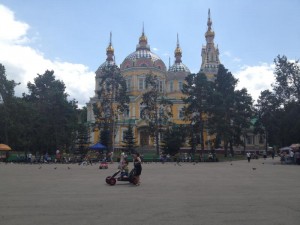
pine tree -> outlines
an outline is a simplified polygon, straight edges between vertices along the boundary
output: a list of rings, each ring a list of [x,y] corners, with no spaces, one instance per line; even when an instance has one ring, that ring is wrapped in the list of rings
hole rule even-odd
[[[164,94],[160,91],[159,86],[160,81],[158,77],[152,74],[148,74],[146,77],[146,85],[147,91],[142,95],[143,102],[140,104],[145,106],[141,112],[142,118],[148,122],[148,128],[150,135],[154,138],[156,146],[156,152],[159,156],[159,137],[162,132],[162,127],[168,125],[169,120],[172,116],[171,106],[172,108],[172,102],[165,98]]]
[[[135,145],[136,143],[133,131],[133,128],[130,122],[128,125],[128,129],[126,130],[123,142],[124,143],[123,147],[125,147],[127,153],[131,154],[134,153],[135,149]]]

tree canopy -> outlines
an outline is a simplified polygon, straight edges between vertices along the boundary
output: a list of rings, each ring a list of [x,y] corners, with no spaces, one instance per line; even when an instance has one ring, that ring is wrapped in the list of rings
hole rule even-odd
[[[126,82],[125,78],[121,75],[120,70],[116,65],[110,65],[102,68],[99,86],[99,90],[97,94],[100,101],[93,105],[93,109],[96,120],[95,126],[100,130],[100,140],[108,147],[109,151],[113,151],[113,141],[115,137],[115,131],[114,133],[115,125],[115,121],[117,120],[118,116],[125,112],[125,110],[128,110],[129,97],[127,93],[127,89]]]
[[[162,128],[168,124],[169,120],[172,116],[172,111],[171,107],[173,103],[166,98],[165,99],[164,93],[159,90],[159,86],[160,84],[159,79],[156,75],[148,74],[145,81],[146,85],[146,92],[142,96],[142,101],[141,106],[145,107],[141,110],[142,118],[148,122],[148,129],[151,136],[155,139],[156,151],[158,156],[160,152],[159,147],[159,137],[163,130]]]

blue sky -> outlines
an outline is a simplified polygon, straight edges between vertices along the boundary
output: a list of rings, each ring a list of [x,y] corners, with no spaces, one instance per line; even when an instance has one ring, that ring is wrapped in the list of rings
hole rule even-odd
[[[152,51],[159,55],[167,66],[169,55],[173,63],[177,32],[183,53],[183,62],[193,72],[198,72],[201,64],[201,48],[205,43],[205,36],[208,10],[210,7],[215,35],[215,43],[219,46],[221,62],[240,80],[239,88],[246,87],[255,100],[261,91],[269,88],[274,79],[272,74],[274,58],[279,54],[284,54],[291,60],[299,59],[300,49],[300,31],[299,27],[300,17],[300,0],[229,0],[225,1],[177,0],[156,0],[148,1],[134,0],[130,1],[114,0],[107,1],[95,0],[42,0],[0,0],[0,62],[6,67],[8,78],[22,83],[15,91],[19,95],[23,92],[27,92],[26,83],[33,80],[37,73],[43,74],[46,69],[53,69],[57,77],[65,82],[70,97],[78,100],[80,105],[84,105],[94,94],[94,71],[106,60],[105,50],[108,44],[110,31],[112,31],[116,60],[119,65],[127,55],[134,51],[144,23],[146,35]]]

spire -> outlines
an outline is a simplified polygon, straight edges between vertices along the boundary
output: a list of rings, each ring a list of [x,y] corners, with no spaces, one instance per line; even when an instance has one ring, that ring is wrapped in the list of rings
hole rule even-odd
[[[114,48],[112,46],[112,32],[110,32],[110,39],[109,44],[106,50],[107,60],[108,61],[114,61]]]
[[[202,47],[201,55],[202,59],[202,61],[200,71],[206,74],[208,80],[214,80],[215,78],[214,76],[216,75],[218,71],[218,67],[220,63],[219,58],[219,53],[218,46],[215,46],[214,41],[215,33],[212,28],[212,22],[210,10],[209,8],[208,11],[207,30],[205,34],[206,41],[206,45]]]
[[[139,44],[137,46],[136,50],[145,49],[150,50],[150,48],[147,42],[147,36],[145,35],[144,28],[144,24],[143,22],[142,30],[142,34],[139,39]]]
[[[176,48],[174,53],[175,57],[176,58],[175,63],[179,63],[182,62],[181,59],[182,55],[182,51],[180,47],[178,33],[177,34],[177,43]]]
[[[211,22],[210,12],[210,8],[208,11],[208,20],[207,24],[209,32],[211,30],[212,20]]]
[[[144,41],[147,45],[147,38],[144,31],[144,23],[143,21],[142,33],[141,37],[139,39],[139,44],[142,44]]]
[[[213,43],[213,41],[215,34],[213,30],[212,32],[212,22],[210,12],[210,8],[208,11],[208,16],[207,27],[208,25],[207,32],[205,34],[206,39],[208,43]]]
[[[109,44],[112,45],[112,32],[110,32],[110,40]]]

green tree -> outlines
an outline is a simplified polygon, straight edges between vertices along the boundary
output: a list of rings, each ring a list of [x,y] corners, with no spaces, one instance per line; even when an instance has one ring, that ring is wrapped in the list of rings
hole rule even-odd
[[[77,110],[78,116],[78,125],[77,129],[76,142],[78,151],[80,154],[85,155],[87,152],[90,141],[89,125],[87,122],[87,108],[85,107],[82,108]]]
[[[292,62],[288,60],[286,56],[282,56],[278,55],[277,58],[274,59],[275,67],[274,73],[276,81],[273,85],[274,92],[276,93],[276,96],[280,102],[284,103],[292,101],[295,101],[299,103],[300,99],[300,70],[299,61]]]
[[[128,109],[129,97],[127,93],[126,81],[124,77],[120,74],[120,69],[114,64],[102,68],[100,76],[102,77],[99,84],[100,88],[98,92],[98,96],[99,102],[93,105],[93,109],[96,120],[95,126],[100,130],[100,135],[104,134],[104,133],[108,135],[107,147],[109,151],[113,151],[113,142],[115,134],[114,129],[115,129],[115,125],[118,115],[121,115],[124,111]],[[101,140],[103,142],[102,138],[105,136],[102,136]]]
[[[14,121],[13,117],[14,113],[13,110],[15,107],[17,99],[14,95],[15,94],[14,89],[18,84],[13,80],[8,80],[7,77],[6,73],[5,68],[1,63],[0,66],[0,96],[1,100],[0,107],[0,142],[10,144],[10,146],[13,142],[13,137],[12,133],[14,129]]]
[[[235,88],[237,84],[238,80],[234,78],[232,74],[222,65],[220,65],[218,71],[214,85],[214,89],[213,93],[210,98],[211,106],[209,110],[209,117],[208,124],[209,130],[211,134],[215,134],[223,140],[224,144],[225,152],[225,156],[227,156],[227,152],[229,144],[233,142],[234,130],[233,124],[235,113]]]
[[[174,124],[164,132],[162,143],[162,148],[165,154],[169,154],[173,156],[179,152],[181,147],[182,147],[186,137],[185,131],[185,127],[181,125],[176,125]]]
[[[277,145],[282,146],[289,146],[294,143],[300,143],[300,134],[299,136],[300,130],[300,104],[296,102],[293,101],[286,104],[284,108],[284,112],[280,111],[280,114],[276,114],[277,120],[280,115],[280,134],[277,136],[280,136],[280,143],[278,144],[276,143]],[[273,138],[270,143],[272,145],[274,141]]]
[[[76,109],[77,109],[77,103],[75,100],[67,101],[67,93],[65,93],[65,86],[63,82],[55,79],[54,71],[47,71],[43,75],[39,75],[34,79],[34,83],[29,82],[27,86],[29,90],[29,95],[24,94],[24,99],[29,103],[30,103],[35,110],[31,117],[31,121],[33,121],[31,128],[33,128],[32,135],[33,142],[30,149],[35,152],[45,152],[54,153],[57,148],[62,148],[68,151],[75,141],[76,137],[77,120],[78,121]]]
[[[126,130],[123,142],[124,143],[123,147],[125,147],[126,151],[126,152],[131,154],[134,153],[135,149],[136,142],[135,139],[133,131],[133,128],[131,123],[128,124],[128,129]]]
[[[185,119],[191,122],[191,127],[192,125],[194,131],[198,131],[198,135],[200,139],[199,141],[202,152],[204,149],[204,133],[206,117],[205,113],[207,113],[209,108],[209,98],[212,93],[212,82],[208,81],[206,75],[203,73],[199,73],[197,74],[190,74],[185,78],[186,84],[183,85],[183,89],[182,92],[187,96],[183,100],[186,105],[184,108]],[[194,139],[194,134],[192,134],[191,140],[195,143]]]
[[[146,92],[142,96],[142,101],[141,106],[145,106],[141,112],[142,118],[148,122],[148,126],[149,134],[154,138],[156,146],[156,152],[158,156],[160,152],[159,147],[159,137],[163,130],[164,126],[168,125],[169,120],[172,116],[171,105],[172,107],[172,102],[166,99],[163,92],[159,90],[160,80],[157,76],[152,74],[148,74],[145,79],[146,87]]]
[[[277,116],[281,114],[280,106],[280,102],[276,97],[276,95],[268,90],[262,91],[257,101],[256,108],[255,106],[256,114],[255,131],[260,134],[265,136],[266,142],[272,143],[272,145],[280,145],[280,140],[281,138],[279,137],[280,131],[280,123],[281,119],[277,117]]]
[[[233,135],[233,143],[229,146],[231,146],[230,150],[232,155],[234,154],[232,146],[233,144],[237,146],[242,144],[245,148],[245,145],[244,140],[241,139],[241,137],[245,137],[247,133],[247,131],[252,124],[251,123],[251,119],[252,119],[254,115],[253,108],[253,101],[251,95],[248,94],[247,90],[244,88],[240,90],[236,90],[234,93],[234,108],[233,113],[234,113],[232,121]]]

